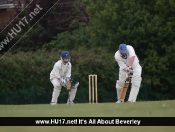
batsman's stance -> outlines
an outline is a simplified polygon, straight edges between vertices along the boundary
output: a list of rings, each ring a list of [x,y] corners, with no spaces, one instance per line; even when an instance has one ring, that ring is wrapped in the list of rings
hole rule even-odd
[[[119,46],[119,50],[116,52],[114,57],[117,62],[119,66],[119,80],[116,81],[117,99],[118,101],[115,103],[122,103],[124,102],[124,98],[121,98],[122,94],[126,94],[122,92],[125,82],[127,76],[125,76],[131,73],[133,74],[131,80],[131,90],[129,96],[128,102],[136,102],[137,96],[140,88],[142,77],[141,79],[142,68],[139,63],[139,61],[134,49],[131,45],[121,44]]]
[[[50,74],[50,80],[53,85],[54,89],[53,87],[52,99],[50,104],[52,105],[56,105],[57,104],[57,100],[60,94],[62,86],[68,89],[69,91],[69,96],[67,102],[67,104],[74,104],[73,100],[74,100],[79,82],[74,82],[72,78],[71,77],[71,68],[72,66],[70,62],[70,55],[68,51],[62,51],[60,56],[61,60],[57,61],[54,66]]]

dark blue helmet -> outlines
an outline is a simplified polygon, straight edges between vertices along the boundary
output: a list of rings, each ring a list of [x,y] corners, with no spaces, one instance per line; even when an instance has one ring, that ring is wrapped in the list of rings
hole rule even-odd
[[[62,59],[65,58],[70,58],[70,55],[68,51],[62,51],[61,54]]]
[[[68,63],[70,60],[70,55],[68,51],[62,51],[60,57],[61,55],[61,59],[64,63]],[[64,58],[67,58],[69,60],[67,61],[63,61]]]

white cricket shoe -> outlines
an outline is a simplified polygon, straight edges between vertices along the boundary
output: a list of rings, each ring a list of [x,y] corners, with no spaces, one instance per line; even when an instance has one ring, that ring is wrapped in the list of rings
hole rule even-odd
[[[124,103],[124,100],[119,100],[115,103]]]
[[[57,105],[57,103],[56,102],[52,102],[49,104],[53,105]]]
[[[73,101],[69,101],[68,99],[67,104],[68,105],[73,105],[75,103]]]

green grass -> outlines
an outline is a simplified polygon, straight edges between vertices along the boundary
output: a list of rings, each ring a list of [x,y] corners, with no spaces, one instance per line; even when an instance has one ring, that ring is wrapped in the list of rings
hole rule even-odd
[[[49,104],[27,105],[0,105],[0,117],[170,117],[175,116],[175,100],[168,100],[166,101],[151,101],[147,102],[125,103],[121,104],[111,103],[105,103],[91,104],[85,103],[72,105],[60,104],[53,106]],[[168,126],[157,127],[149,126],[151,127],[139,126],[134,127],[136,126],[131,127],[127,126],[95,126],[97,127],[91,126],[73,126],[75,127],[69,126],[48,126],[50,127],[43,126],[39,127],[33,126],[21,126],[9,127],[1,126],[0,128],[0,132],[12,132],[10,131],[17,132],[21,131],[24,132],[35,132],[33,131],[42,132],[48,131],[50,132],[55,131],[59,131],[70,132],[68,131],[77,132],[111,132],[115,131],[130,132],[149,132],[147,131],[156,132],[174,132],[175,128],[175,127],[166,127]]]

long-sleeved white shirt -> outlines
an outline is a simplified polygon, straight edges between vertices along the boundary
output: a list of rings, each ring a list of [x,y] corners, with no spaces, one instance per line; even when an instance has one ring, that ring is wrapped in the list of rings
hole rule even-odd
[[[65,77],[71,77],[71,68],[72,66],[70,62],[68,62],[68,63],[64,65],[62,62],[62,60],[60,60],[55,63],[53,68],[50,74],[50,79],[56,78],[60,78],[64,76]]]
[[[115,53],[114,57],[118,64],[120,68],[120,70],[122,70],[126,67],[128,66],[129,62],[129,58],[133,56],[135,56],[134,62],[133,62],[132,66],[133,70],[138,66],[136,65],[140,65],[139,62],[138,58],[133,47],[130,45],[126,45],[126,52],[127,58],[126,59],[122,58],[120,53],[119,50]]]

